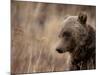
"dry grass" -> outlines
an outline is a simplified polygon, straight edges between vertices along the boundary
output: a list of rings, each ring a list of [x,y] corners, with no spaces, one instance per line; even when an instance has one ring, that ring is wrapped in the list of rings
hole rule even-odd
[[[93,6],[82,6],[70,5],[66,5],[60,4],[62,5],[56,4],[46,4],[42,3],[26,2],[20,2],[12,1],[11,12],[12,12],[11,17],[12,24],[11,25],[12,40],[11,55],[11,72],[14,73],[24,73],[41,72],[45,72],[62,71],[69,70],[70,63],[70,57],[69,53],[62,54],[58,54],[55,50],[56,44],[57,46],[58,37],[57,37],[60,30],[62,26],[61,27],[61,23],[63,19],[66,15],[77,15],[80,11],[84,11],[88,13],[89,18],[88,19],[88,23],[91,23],[95,28],[95,7]]]

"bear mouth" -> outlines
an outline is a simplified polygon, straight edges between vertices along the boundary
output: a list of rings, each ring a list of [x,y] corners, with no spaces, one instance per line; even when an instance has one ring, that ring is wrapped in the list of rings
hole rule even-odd
[[[74,52],[71,50],[64,50],[56,49],[57,52],[61,54],[68,52],[70,53]]]
[[[62,51],[56,51],[59,53],[65,53]]]
[[[60,49],[56,50],[57,52],[61,54],[67,52],[63,50],[58,50]]]

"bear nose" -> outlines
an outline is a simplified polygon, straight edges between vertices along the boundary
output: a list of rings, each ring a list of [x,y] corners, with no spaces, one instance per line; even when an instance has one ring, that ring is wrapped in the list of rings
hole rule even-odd
[[[63,50],[61,48],[57,48],[56,51],[59,53],[63,53]]]

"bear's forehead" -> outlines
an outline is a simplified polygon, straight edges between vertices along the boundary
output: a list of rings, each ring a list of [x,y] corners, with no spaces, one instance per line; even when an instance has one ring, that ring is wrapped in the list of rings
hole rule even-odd
[[[84,26],[80,24],[80,22],[78,20],[78,16],[71,16],[66,19],[65,20],[63,23],[63,30],[62,28],[63,32],[65,31],[69,31],[73,33],[78,33],[86,31],[85,30]]]
[[[81,25],[78,21],[78,16],[69,16],[68,18],[64,20],[63,24],[65,28],[72,28],[70,29],[74,28],[77,28],[81,26]]]
[[[69,22],[75,22],[73,21],[77,22],[78,16],[71,16],[67,17],[64,21],[64,23]]]

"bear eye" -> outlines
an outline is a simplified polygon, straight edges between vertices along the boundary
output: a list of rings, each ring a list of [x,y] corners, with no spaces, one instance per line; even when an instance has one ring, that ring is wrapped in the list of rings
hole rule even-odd
[[[67,38],[68,37],[72,36],[71,35],[71,33],[69,32],[63,32],[62,36]]]

